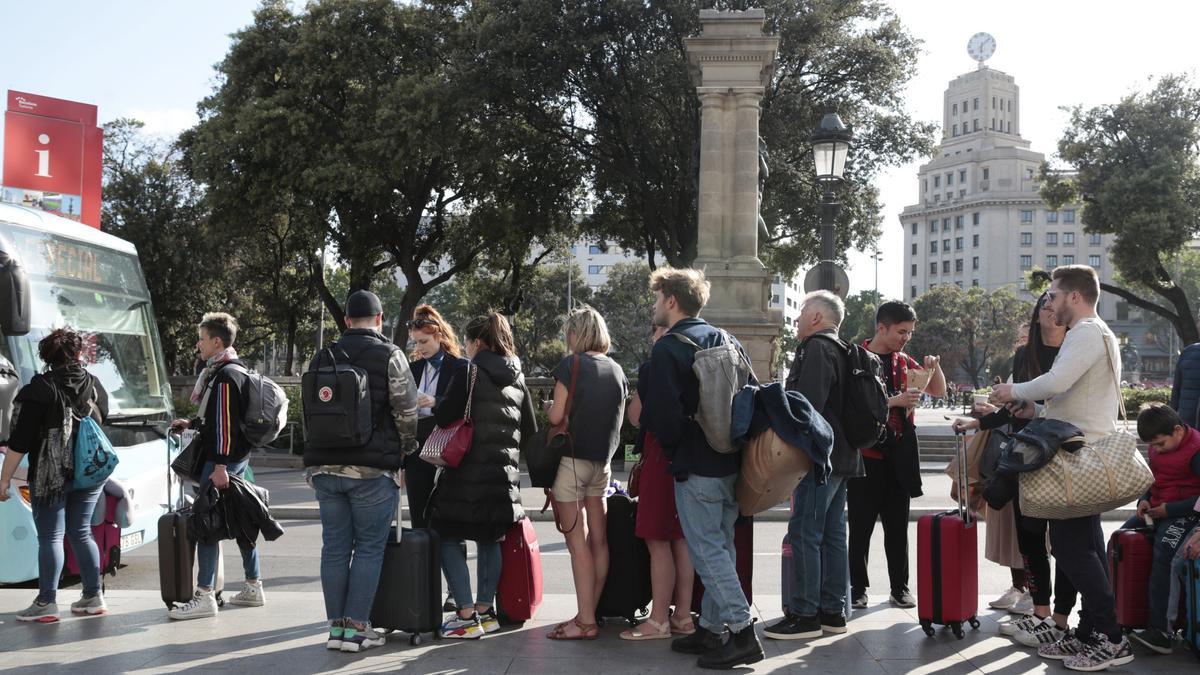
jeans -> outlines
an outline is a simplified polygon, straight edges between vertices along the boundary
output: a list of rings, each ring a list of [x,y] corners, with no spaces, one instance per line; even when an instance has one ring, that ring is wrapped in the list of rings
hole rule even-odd
[[[502,568],[502,555],[500,542],[477,542],[477,597],[472,599],[466,549],[463,539],[454,537],[443,537],[441,541],[442,568],[447,580],[450,592],[459,608],[470,608],[475,604],[490,605],[494,602]]]
[[[908,521],[911,499],[905,488],[900,484],[891,461],[864,457],[865,477],[848,479],[847,494],[849,530],[849,552],[851,585],[853,594],[864,593],[870,584],[867,569],[871,540],[877,518],[882,522],[884,545],[890,584],[890,592],[894,597],[908,592],[909,567],[908,552]]]
[[[319,473],[312,478],[318,501],[322,527],[321,580],[327,619],[334,620],[348,618],[359,624],[368,622],[375,597],[393,519],[397,512],[399,493],[395,482],[388,475],[369,479],[357,479]]]
[[[64,533],[79,564],[84,596],[90,597],[100,593],[99,552],[92,535],[91,520],[97,502],[103,490],[103,484],[87,490],[76,490],[68,484],[64,492],[63,500],[49,504],[40,503],[35,494],[32,503],[33,515],[38,538],[39,588],[38,599],[43,602],[55,602],[58,584],[65,559],[63,544]]]
[[[1153,555],[1148,587],[1148,612],[1147,627],[1170,633],[1168,613],[1173,607],[1169,599],[1171,588],[1171,565],[1177,550],[1186,539],[1186,535],[1196,524],[1196,518],[1191,516],[1156,519],[1152,541],[1153,545]],[[1144,521],[1140,517],[1134,516],[1124,524],[1122,528],[1132,528],[1145,527]]]
[[[216,573],[220,552],[218,544],[198,544],[196,553],[198,567],[197,586],[210,589],[214,587]],[[258,548],[240,549],[243,562],[244,575],[246,580],[256,580],[260,578]],[[226,466],[226,470],[229,475],[243,476],[248,466],[248,459]],[[203,467],[200,480],[201,485],[208,479],[214,468],[214,463],[208,460]]]
[[[810,472],[796,487],[793,497],[793,512],[788,523],[788,538],[793,554],[794,578],[793,591],[788,606],[792,614],[806,617],[818,615],[818,611],[834,615],[845,615],[848,578],[847,524],[845,510],[847,490],[845,477],[839,476],[828,476],[825,485],[817,485],[814,472]]]
[[[692,474],[684,481],[676,481],[674,485],[677,510],[689,553],[696,571],[705,587],[699,622],[705,629],[718,634],[723,633],[726,626],[733,632],[739,632],[751,624],[749,606],[736,572],[736,550],[734,542],[734,525],[739,511],[734,492],[736,475],[721,477],[708,477]]]
[[[1114,643],[1121,639],[1121,629],[1116,620],[1115,599],[1110,583],[1106,546],[1099,515],[1062,520],[1049,520],[1049,531],[1052,549],[1057,561],[1058,568],[1064,571],[1081,596],[1080,620],[1076,632],[1082,636],[1089,636],[1094,630],[1104,634]]]

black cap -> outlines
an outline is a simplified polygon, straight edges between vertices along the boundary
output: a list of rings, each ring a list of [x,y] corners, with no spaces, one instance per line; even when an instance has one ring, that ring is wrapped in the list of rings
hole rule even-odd
[[[347,300],[346,309],[346,316],[349,318],[363,318],[376,316],[382,313],[382,305],[378,296],[371,292],[366,290],[358,290],[351,294]]]

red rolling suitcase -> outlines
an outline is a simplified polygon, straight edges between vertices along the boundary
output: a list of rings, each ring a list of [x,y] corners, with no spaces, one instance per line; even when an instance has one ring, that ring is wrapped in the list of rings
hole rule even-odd
[[[1116,602],[1117,621],[1123,629],[1145,628],[1148,621],[1148,588],[1153,559],[1152,530],[1139,528],[1118,530],[1111,535],[1108,545],[1107,555],[1109,564],[1110,580]]]
[[[965,434],[958,434],[959,502],[956,510],[921,517],[918,522],[918,616],[922,627],[927,636],[934,636],[934,624],[950,626],[958,639],[964,638],[963,623],[969,623],[973,629],[980,627],[976,616],[978,601],[978,573],[977,528],[968,508],[965,490],[967,485],[965,447]]]
[[[744,594],[748,602],[752,604],[753,560],[753,516],[740,516],[735,523],[734,541],[736,554],[736,571]],[[692,602],[692,611],[698,614],[701,612],[701,607],[705,589],[700,577],[697,573],[694,579]]]
[[[115,574],[120,562],[120,528],[114,520],[116,508],[119,501],[117,497],[112,495],[102,494],[101,498],[105,500],[105,518],[100,524],[92,526],[92,532],[99,554],[99,564],[101,575]],[[66,571],[73,575],[79,575],[80,571],[78,562],[73,550],[69,543],[68,539],[64,536],[65,560]]]
[[[497,592],[498,615],[503,622],[523,622],[533,618],[542,600],[543,584],[540,550],[535,531],[530,518],[524,518],[510,527],[502,543],[502,569]]]

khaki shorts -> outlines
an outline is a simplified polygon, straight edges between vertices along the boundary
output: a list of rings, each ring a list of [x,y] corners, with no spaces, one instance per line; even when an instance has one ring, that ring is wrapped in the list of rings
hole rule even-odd
[[[552,488],[556,502],[574,502],[581,501],[586,497],[602,497],[608,486],[611,478],[611,468],[609,463],[565,457],[560,460],[560,465]]]

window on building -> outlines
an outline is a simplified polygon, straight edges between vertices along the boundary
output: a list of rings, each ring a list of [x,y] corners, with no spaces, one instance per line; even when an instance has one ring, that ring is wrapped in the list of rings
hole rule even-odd
[[[941,184],[941,176],[940,175],[934,177],[934,187],[936,188],[940,188]]]
[[[976,226],[980,224],[981,221],[979,212],[974,212],[972,215],[972,224]]]
[[[1063,265],[1071,265],[1075,264],[1075,255],[1064,255],[1062,258]]]
[[[1058,211],[1046,209],[1045,212],[1045,218],[1047,223],[1058,223]]]
[[[950,261],[945,259],[942,263],[942,274],[950,274]]]
[[[959,124],[956,123],[952,124],[952,136],[957,137],[959,134],[958,125]]]
[[[935,262],[931,262],[930,265],[930,275],[937,275],[937,263]]]
[[[953,197],[953,192],[947,192],[946,195],[946,200],[949,201],[954,198]]]
[[[1099,268],[1101,264],[1101,257],[1098,255],[1089,255],[1088,260],[1088,265],[1094,268]]]
[[[990,129],[994,131],[996,130],[996,121],[994,117],[991,120],[991,124]]]
[[[960,189],[959,192],[959,197],[963,199],[966,195],[966,189]]]
[[[955,237],[955,250],[963,250],[964,237]]]
[[[972,282],[972,286],[974,287],[978,287],[980,284],[978,279],[973,279]]]
[[[982,170],[982,178],[983,180],[987,180],[989,179],[990,169],[986,167],[985,166]]]
[[[973,110],[978,110],[979,108],[979,99],[980,98],[976,97],[973,100]]]
[[[954,176],[953,172],[947,172],[945,175],[946,185],[949,186],[953,184],[953,180]]]
[[[780,296],[776,294],[772,296],[772,301],[771,299],[772,304],[777,305],[780,303]]]
[[[1010,98],[1007,103],[1007,112],[1012,112],[1012,101]]]
[[[1019,280],[1018,286],[1020,290],[1028,290],[1028,281],[1024,277]]]
[[[941,194],[939,193],[935,193],[934,196],[934,203],[940,203]]]
[[[935,232],[937,231],[938,221],[935,219],[930,221],[930,232]]]
[[[948,238],[943,240],[943,244],[942,248],[943,252],[949,252],[950,250],[950,238],[949,240]]]
[[[603,252],[601,246],[597,245],[589,245],[589,254],[600,254]]]
[[[953,283],[959,288],[963,288],[963,283],[961,280],[957,280]]]
[[[1063,210],[1062,217],[1064,223],[1075,223],[1075,210],[1073,209]]]
[[[978,234],[974,234],[972,238],[973,244],[972,243],[973,248],[977,248],[979,247],[980,237]]]
[[[915,298],[917,294],[917,288],[914,284],[914,286],[910,286],[910,297],[914,299],[916,299]]]
[[[1028,166],[1025,170],[1025,176],[1027,180],[1032,180],[1034,177],[1034,172],[1035,174],[1034,168]]]
[[[914,222],[912,223],[911,224],[911,233],[914,235],[918,234],[918,223]]]
[[[962,272],[964,269],[963,259],[955,259],[955,272]]]
[[[911,254],[909,254],[913,256],[917,255],[918,249],[917,243],[913,242],[911,245]]]
[[[1063,244],[1066,246],[1071,246],[1075,245],[1075,233],[1071,232],[1066,232],[1062,234],[1063,240]]]
[[[979,123],[979,118],[974,118],[972,124],[972,131],[979,131],[980,126]]]
[[[950,227],[950,218],[942,218],[942,231],[949,231]]]
[[[1027,271],[1032,269],[1032,255],[1020,255],[1019,260],[1020,270]]]
[[[993,96],[992,95],[991,106],[993,110],[997,108],[997,97]]]
[[[954,218],[955,225],[955,229],[963,229],[964,217],[961,215],[959,215]]]
[[[1047,255],[1045,261],[1045,266],[1048,271],[1058,266],[1058,255]]]
[[[928,192],[929,189],[928,184],[928,180],[923,178],[922,183],[922,192]]]
[[[1102,245],[1102,235],[1099,233],[1091,233],[1090,236],[1089,245],[1097,246]]]
[[[972,270],[979,270],[980,266],[979,262],[980,260],[978,256],[974,256],[972,259]]]
[[[1033,210],[1021,210],[1020,215],[1020,223],[1033,223]]]
[[[938,252],[938,244],[936,240],[930,242],[930,253],[935,254]]]
[[[1006,133],[1011,133],[1011,121],[1009,121],[1005,123],[1006,129]]]
[[[1027,247],[1032,246],[1033,242],[1033,236],[1031,232],[1024,232],[1020,234],[1020,245],[1023,247]]]
[[[958,105],[959,104],[956,103],[952,104],[952,114],[957,116],[958,112]]]
[[[1054,232],[1046,232],[1046,246],[1058,246],[1058,233]]]
[[[960,170],[959,173],[959,179],[960,183],[966,183],[967,177],[966,179],[967,174],[966,170]]]
[[[964,100],[962,103],[961,109],[964,115],[968,110],[968,101]]]
[[[601,265],[588,265],[588,274],[601,274]]]

